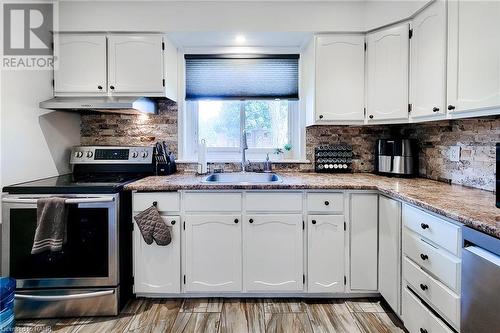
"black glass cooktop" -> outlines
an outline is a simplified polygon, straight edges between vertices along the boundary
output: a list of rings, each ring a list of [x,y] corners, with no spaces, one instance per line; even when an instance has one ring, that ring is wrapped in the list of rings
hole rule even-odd
[[[135,174],[116,174],[99,174],[77,175],[69,174],[32,181],[4,187],[3,192],[15,194],[57,194],[61,193],[70,194],[80,194],[115,193],[120,192],[124,185],[132,181],[142,178],[142,176]]]

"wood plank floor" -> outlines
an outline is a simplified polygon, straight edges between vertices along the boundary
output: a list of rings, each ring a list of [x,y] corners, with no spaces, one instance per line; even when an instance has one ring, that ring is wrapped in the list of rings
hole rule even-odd
[[[386,333],[405,332],[398,318],[378,299],[333,300],[327,299],[156,299],[139,298],[129,302],[117,317],[104,317],[57,319],[22,321],[16,322],[16,333],[47,333],[51,332],[66,333],[106,333],[110,332],[147,333],[244,333],[248,332],[259,333],[328,333],[332,332],[361,333]]]

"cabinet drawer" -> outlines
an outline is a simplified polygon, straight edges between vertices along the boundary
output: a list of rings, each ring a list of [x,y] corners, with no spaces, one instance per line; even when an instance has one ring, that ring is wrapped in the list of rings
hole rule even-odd
[[[413,290],[437,310],[446,319],[456,328],[458,328],[460,324],[460,297],[419,268],[417,265],[407,258],[405,258],[403,262],[403,278],[411,285]]]
[[[403,231],[403,253],[406,255],[421,267],[437,278],[446,285],[455,291],[459,291],[460,261],[459,259],[436,247],[424,241],[419,235],[412,232],[405,228]]]
[[[460,227],[416,208],[404,204],[403,209],[403,222],[406,227],[421,235],[454,254],[459,256],[460,240]]]
[[[209,211],[218,212],[225,212],[234,211],[240,212],[242,208],[242,204],[241,193],[224,193],[202,192],[198,193],[193,192],[184,194],[184,203],[185,211],[194,211],[211,212]]]
[[[343,193],[308,193],[307,198],[307,207],[308,211],[320,212],[341,213],[344,211],[344,197]]]
[[[134,193],[133,198],[133,211],[138,212],[142,211],[150,207],[154,203],[152,202],[157,202],[157,207],[159,211],[167,211],[176,212],[180,210],[180,197],[178,192],[172,192],[168,193],[162,192],[149,192],[145,193]]]
[[[270,211],[293,212],[302,212],[302,193],[269,193],[257,192],[255,193],[247,193],[246,198],[246,211]]]
[[[406,286],[403,291],[402,314],[405,327],[411,333],[420,333],[424,332],[431,333],[454,333],[442,320],[437,317],[429,310],[426,307]]]

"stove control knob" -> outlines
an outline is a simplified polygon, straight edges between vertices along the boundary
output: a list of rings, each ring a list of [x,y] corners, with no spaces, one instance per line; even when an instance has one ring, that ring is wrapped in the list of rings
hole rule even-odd
[[[77,151],[76,153],[75,151],[75,156],[76,158],[80,158],[83,157],[83,152],[81,151]]]
[[[88,158],[92,158],[94,154],[92,151],[87,151],[86,157]]]
[[[132,154],[132,158],[137,158],[139,155],[140,154],[136,151],[135,150]]]
[[[143,157],[141,158],[147,158],[148,156],[148,152],[146,151],[144,151],[141,156]]]

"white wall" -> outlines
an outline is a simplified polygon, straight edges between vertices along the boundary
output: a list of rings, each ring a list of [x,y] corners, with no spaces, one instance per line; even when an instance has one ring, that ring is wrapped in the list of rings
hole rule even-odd
[[[365,2],[364,17],[365,30],[370,30],[405,19],[413,15],[427,4],[434,0],[425,0],[391,1],[369,0]]]
[[[59,6],[61,31],[159,31],[163,32],[178,31],[300,31],[308,32],[325,31],[359,31],[364,29],[363,15],[364,3],[359,1],[335,1],[331,2],[305,1],[300,2],[294,1],[265,2],[251,1],[224,2],[190,1],[125,1],[121,2],[113,1],[62,1]]]
[[[69,147],[80,143],[80,115],[76,113],[67,113],[38,109],[38,102],[52,97],[52,73],[48,71],[2,71],[1,80],[0,108],[1,116],[1,155],[0,160],[2,185],[9,184],[68,173]]]
[[[407,18],[431,0],[374,0],[360,1],[353,0],[349,1],[152,1],[61,1],[59,6],[60,16],[59,27],[61,31],[159,31],[163,32],[182,31],[258,31],[281,32],[299,31],[306,32],[327,32],[366,31]]]

